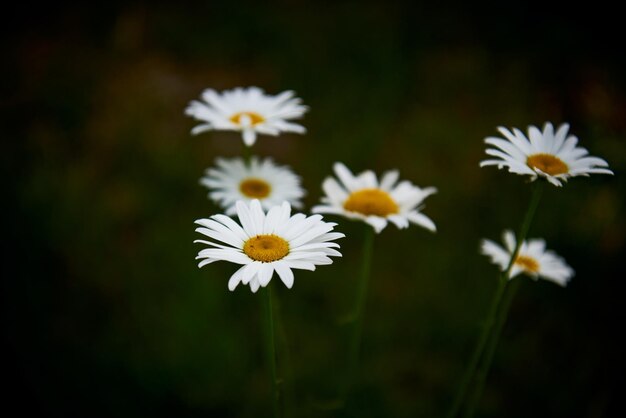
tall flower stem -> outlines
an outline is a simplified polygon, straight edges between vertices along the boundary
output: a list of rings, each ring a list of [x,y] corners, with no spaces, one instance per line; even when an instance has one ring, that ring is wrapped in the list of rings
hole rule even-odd
[[[520,285],[520,281],[514,281],[507,287],[504,298],[495,323],[492,337],[486,349],[485,356],[482,367],[477,373],[476,382],[473,395],[469,400],[468,407],[466,411],[465,418],[471,418],[474,414],[483,392],[486,380],[502,330],[507,318],[511,303]]]
[[[522,243],[526,237],[540,201],[543,189],[543,181],[537,181],[533,185],[531,198],[518,234],[515,247],[506,270],[499,276],[497,289],[491,304],[481,335],[475,348],[456,396],[446,418],[453,418],[457,416],[467,394],[468,387],[476,375],[477,383],[465,416],[470,418],[482,393],[482,389],[491,360],[501,329],[506,319],[506,312],[503,316],[503,311],[508,310],[512,296],[503,302],[503,297],[507,289],[509,281],[508,277],[513,266]],[[478,366],[482,366],[477,375]],[[484,358],[482,365],[479,362]],[[506,309],[502,308],[507,305]]]
[[[482,332],[473,352],[467,367],[462,381],[447,417],[452,418],[456,417],[465,398],[469,386],[476,372],[480,360],[485,349],[490,335],[495,322],[495,318],[507,284],[507,280],[499,276],[497,288],[489,309],[488,314],[483,326]]]
[[[272,300],[272,293],[270,288],[261,288],[262,298],[262,304],[267,351],[267,359],[271,377],[272,394],[273,414],[274,418],[278,418],[282,417],[282,411],[281,404],[282,400],[281,389],[281,382],[278,377],[277,368],[277,362],[275,338],[274,320]]]
[[[465,418],[472,418],[482,395],[486,380],[487,375],[489,371],[502,329],[506,321],[512,300],[519,286],[519,281],[515,281],[509,288],[499,310],[488,346],[481,366],[477,373],[473,396],[469,400],[468,406],[466,410]],[[518,233],[515,247],[506,270],[502,273],[501,280],[506,280],[508,285],[511,270],[518,256],[520,248],[528,233],[537,208],[541,199],[544,183],[543,181],[537,181],[534,185],[530,203],[525,215],[523,222]]]
[[[247,167],[251,167],[250,166],[252,155],[252,147],[244,144],[243,147],[242,155],[244,162]]]
[[[345,393],[347,394],[351,385],[357,380],[359,360],[360,356],[364,314],[368,291],[370,276],[372,252],[375,232],[374,229],[368,226],[363,240],[362,261],[361,273],[357,285],[357,291],[354,308],[349,318],[353,322],[349,344],[348,372]]]

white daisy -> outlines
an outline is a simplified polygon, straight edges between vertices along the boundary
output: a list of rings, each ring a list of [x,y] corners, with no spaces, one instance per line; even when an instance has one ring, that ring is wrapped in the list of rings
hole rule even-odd
[[[588,156],[588,150],[577,146],[578,138],[572,135],[568,136],[569,124],[562,124],[555,133],[552,123],[545,123],[543,132],[533,125],[528,127],[528,138],[519,130],[515,128],[511,131],[503,127],[498,127],[499,132],[508,140],[494,137],[485,138],[484,142],[497,148],[487,148],[486,153],[497,158],[485,160],[480,163],[481,167],[495,165],[499,168],[508,167],[509,172],[524,175],[530,175],[532,180],[536,180],[538,176],[544,177],[555,186],[562,186],[561,181],[567,181],[568,177],[581,176],[587,176],[591,173],[613,174],[611,170],[602,167],[608,167],[608,163],[600,158]]]
[[[284,201],[288,201],[293,207],[302,208],[300,200],[306,192],[300,187],[300,178],[287,167],[275,165],[270,158],[261,160],[253,156],[248,166],[241,158],[226,159],[218,158],[216,162],[217,168],[210,168],[205,171],[205,176],[200,179],[200,183],[210,189],[209,197],[224,209],[229,216],[236,213],[235,203],[239,200],[243,200],[249,202],[253,199],[258,199],[265,210],[269,210],[273,206],[279,205]]]
[[[293,269],[315,270],[316,265],[332,264],[331,256],[342,256],[335,248],[339,248],[338,244],[331,241],[345,236],[340,232],[331,232],[336,224],[324,222],[321,215],[306,216],[300,213],[291,216],[291,205],[284,201],[281,206],[274,206],[265,214],[258,199],[248,203],[241,201],[236,202],[236,211],[241,225],[226,215],[215,215],[208,219],[200,219],[195,222],[201,226],[195,230],[214,241],[199,240],[193,241],[210,246],[200,251],[195,259],[200,259],[199,267],[221,260],[243,265],[230,278],[228,286],[231,291],[235,289],[239,283],[249,284],[254,293],[261,286],[266,287],[275,271],[286,286],[292,288],[294,280]]]
[[[540,277],[558,284],[564,287],[574,274],[573,269],[566,264],[564,260],[552,251],[546,249],[545,241],[541,239],[532,239],[522,242],[517,256],[509,274],[509,280],[521,273],[525,273],[535,279]],[[502,271],[506,270],[510,262],[516,243],[515,235],[512,231],[506,230],[503,234],[503,238],[506,248],[502,247],[490,240],[484,239],[481,243],[481,253],[489,257],[493,263],[499,266]]]
[[[287,120],[301,118],[309,108],[301,104],[301,98],[294,98],[295,93],[291,91],[285,91],[276,96],[266,95],[263,90],[257,87],[239,88],[225,91],[220,94],[212,89],[207,89],[201,94],[204,102],[193,100],[185,110],[186,114],[204,122],[192,129],[191,133],[195,135],[210,130],[222,130],[241,131],[245,145],[251,146],[255,143],[257,134],[277,135],[281,132],[291,132],[303,134],[307,131],[303,126],[293,123],[287,122]]]
[[[313,208],[312,212],[342,215],[352,219],[362,220],[370,224],[378,234],[387,226],[389,220],[399,228],[407,228],[411,222],[434,232],[436,227],[432,220],[419,212],[422,206],[418,207],[426,197],[436,192],[435,187],[420,188],[407,181],[402,181],[396,185],[399,175],[397,170],[386,172],[380,182],[372,171],[364,171],[355,177],[343,163],[334,163],[334,170],[341,184],[331,176],[325,179],[322,186],[326,196],[322,198],[322,204]]]

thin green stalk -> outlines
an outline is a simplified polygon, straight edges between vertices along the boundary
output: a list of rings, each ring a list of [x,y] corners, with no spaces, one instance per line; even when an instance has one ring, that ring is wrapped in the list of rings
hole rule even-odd
[[[345,389],[346,395],[349,390],[350,386],[357,380],[363,325],[364,314],[369,284],[374,237],[375,233],[373,228],[367,226],[363,242],[362,263],[361,273],[357,285],[357,292],[354,307],[350,318],[353,322],[351,337],[349,342],[348,375]]]
[[[512,301],[518,289],[521,282],[517,280],[511,283],[508,287],[494,328],[493,335],[486,350],[482,368],[477,372],[476,383],[473,396],[469,401],[469,406],[465,415],[466,418],[471,418],[474,414],[483,392],[486,380],[493,358],[503,327],[506,322]]]
[[[517,256],[522,243],[525,240],[531,225],[537,208],[541,199],[541,198],[545,181],[539,180],[533,184],[533,189],[530,202],[523,221],[517,236],[516,245],[504,275],[508,277]]]
[[[466,410],[465,418],[472,418],[482,395],[486,380],[503,326],[506,321],[512,300],[520,283],[516,281],[507,294],[499,310],[489,343],[481,366],[477,373],[476,382],[473,395],[469,400],[468,406]],[[518,233],[515,247],[508,264],[507,269],[503,272],[501,280],[509,281],[509,276],[521,246],[527,235],[541,198],[544,182],[538,180],[534,185],[530,203],[525,215],[523,222]]]
[[[537,181],[533,186],[533,190],[528,208],[521,226],[513,253],[505,272],[499,275],[498,286],[490,307],[479,339],[472,354],[471,358],[449,412],[446,418],[455,418],[458,414],[467,394],[468,389],[475,376],[486,349],[488,342],[493,339],[494,331],[494,326],[497,327],[500,309],[502,304],[502,299],[508,284],[508,276],[516,258],[520,247],[528,232],[540,200],[543,188],[543,181]],[[474,397],[472,397],[472,404],[477,395],[477,391],[474,391]]]
[[[362,255],[361,259],[362,263],[360,274],[356,287],[356,294],[354,304],[352,310],[346,315],[339,320],[339,323],[346,326],[349,333],[348,338],[347,365],[343,382],[340,384],[338,397],[323,401],[314,401],[313,406],[316,410],[327,411],[332,411],[339,410],[345,407],[348,394],[352,385],[357,381],[363,326],[364,314],[368,291],[370,276],[372,252],[375,232],[373,228],[368,225],[365,230],[363,241]]]
[[[280,365],[282,380],[283,406],[284,416],[293,415],[296,405],[296,390],[293,377],[293,365],[290,347],[288,342],[286,329],[283,321],[282,308],[279,298],[273,298],[274,313],[274,317],[277,333],[277,354],[281,360]],[[283,382],[290,382],[288,385]]]
[[[273,415],[276,418],[282,417],[282,412],[281,405],[282,399],[280,383],[277,373],[276,350],[272,298],[272,293],[270,288],[263,288],[261,291],[264,322],[267,350],[267,358],[271,376]]]
[[[252,147],[244,144],[243,147],[242,155],[244,162],[247,167],[249,167],[251,163],[252,153]]]
[[[451,408],[447,416],[449,418],[454,418],[458,414],[463,401],[466,395],[468,387],[472,380],[476,371],[494,325],[497,311],[508,282],[505,278],[499,276],[498,285],[495,294],[488,312],[487,318],[484,323],[482,332],[473,353]]]

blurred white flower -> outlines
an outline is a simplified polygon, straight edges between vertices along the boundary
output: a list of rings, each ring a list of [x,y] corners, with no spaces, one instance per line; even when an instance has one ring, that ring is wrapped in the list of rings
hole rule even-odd
[[[287,120],[301,118],[309,108],[301,104],[301,99],[294,97],[295,93],[291,91],[285,91],[276,96],[266,95],[263,90],[257,87],[238,88],[219,93],[212,89],[206,89],[202,94],[203,101],[192,101],[185,110],[186,114],[204,122],[192,129],[191,133],[195,135],[210,130],[228,130],[241,132],[245,145],[251,146],[255,143],[257,134],[277,135],[281,132],[291,132],[303,134],[307,131],[303,126],[289,122]]]
[[[543,132],[534,126],[528,126],[528,139],[522,132],[515,128],[511,131],[503,127],[498,127],[499,132],[508,140],[494,137],[485,138],[484,142],[497,148],[487,148],[486,153],[497,158],[485,160],[480,163],[481,167],[495,165],[499,168],[508,167],[510,172],[522,175],[530,175],[533,181],[539,176],[544,177],[555,186],[562,186],[561,181],[567,181],[568,177],[581,176],[587,176],[592,173],[614,174],[608,168],[608,163],[600,158],[589,156],[587,150],[577,146],[578,138],[572,135],[568,136],[569,124],[562,124],[555,133],[552,123],[545,123]]]
[[[249,164],[245,163],[243,159],[239,158],[228,159],[218,158],[216,162],[217,167],[206,169],[204,177],[201,178],[200,183],[209,189],[209,197],[224,209],[229,216],[236,213],[235,203],[239,200],[243,200],[249,203],[253,199],[258,199],[265,210],[269,210],[272,206],[280,205],[283,201],[288,201],[293,207],[302,208],[300,199],[304,196],[305,192],[300,185],[300,178],[287,167],[275,165],[271,159],[260,159],[252,157]]]
[[[241,201],[236,202],[236,210],[240,223],[225,215],[215,215],[208,219],[200,219],[195,222],[201,226],[195,230],[213,241],[199,240],[193,241],[210,246],[198,252],[199,267],[221,260],[243,265],[230,278],[228,286],[231,291],[235,289],[239,283],[248,284],[254,293],[261,287],[267,286],[275,271],[288,288],[293,287],[294,277],[292,269],[316,270],[316,265],[332,264],[331,256],[342,256],[336,249],[340,246],[332,241],[345,236],[338,232],[331,232],[336,224],[322,221],[322,216],[314,215],[309,217],[299,213],[292,216],[289,202],[283,202],[281,206],[274,206],[265,214],[258,199],[248,203]]]
[[[531,239],[522,243],[509,275],[509,280],[521,273],[525,273],[535,279],[540,277],[558,284],[564,287],[574,274],[574,270],[566,264],[564,260],[552,251],[546,249],[545,241],[541,239]],[[490,240],[484,239],[481,243],[481,253],[489,257],[493,263],[499,266],[501,271],[505,271],[508,266],[516,244],[515,234],[511,231],[507,229],[503,234],[504,248]]]
[[[322,199],[323,204],[313,207],[312,212],[341,215],[353,219],[362,220],[369,224],[379,233],[387,226],[388,221],[392,222],[399,228],[407,228],[410,222],[416,224],[434,232],[436,227],[432,220],[419,212],[423,199],[437,191],[434,187],[420,188],[407,181],[402,181],[396,185],[399,175],[397,170],[386,172],[379,182],[375,174],[369,170],[355,176],[350,171],[343,163],[334,163],[334,170],[341,183],[332,177],[326,178],[323,183],[323,189],[326,194]]]

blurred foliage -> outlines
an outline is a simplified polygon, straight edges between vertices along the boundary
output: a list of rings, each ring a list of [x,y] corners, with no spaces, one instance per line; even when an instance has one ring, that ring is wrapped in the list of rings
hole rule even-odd
[[[2,169],[8,185],[4,221],[9,234],[3,272],[3,342],[8,375],[7,404],[41,416],[88,417],[180,416],[253,417],[270,415],[268,375],[263,358],[259,300],[244,287],[228,293],[226,283],[235,266],[217,263],[198,270],[193,220],[216,213],[197,180],[217,156],[236,156],[243,149],[239,135],[231,133],[188,134],[194,122],[183,114],[184,107],[204,89],[257,85],[272,93],[292,88],[311,108],[303,122],[310,132],[305,136],[261,137],[254,152],[293,167],[303,178],[309,209],[321,196],[321,182],[341,160],[355,171],[400,168],[402,178],[439,189],[423,210],[440,228],[435,236],[417,227],[398,232],[392,225],[376,238],[371,291],[367,308],[361,378],[342,416],[379,417],[443,416],[448,407],[474,343],[495,286],[496,270],[476,251],[481,237],[496,239],[504,228],[518,228],[530,192],[524,179],[493,169],[479,169],[484,137],[496,134],[495,127],[570,122],[583,147],[608,160],[617,175],[574,179],[562,189],[548,188],[530,235],[542,237],[576,269],[576,276],[566,289],[525,278],[506,326],[479,412],[483,416],[602,417],[620,408],[618,385],[623,378],[623,346],[616,341],[623,323],[624,185],[626,125],[625,62],[616,13],[597,4],[552,13],[531,3],[516,1],[494,5],[466,4],[450,7],[432,3],[316,2],[203,2],[159,4],[116,1],[82,6],[18,4],[8,11],[2,37],[1,102],[3,137]],[[275,281],[282,321],[281,360],[289,367],[290,417],[336,416],[314,405],[333,396],[345,362],[345,332],[336,320],[351,306],[364,225],[338,220],[347,237],[341,241],[344,258],[315,272],[298,271],[292,291]]]

